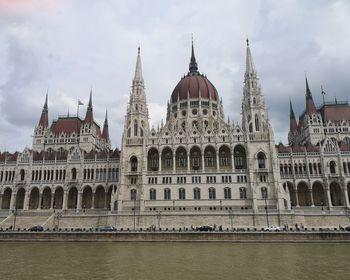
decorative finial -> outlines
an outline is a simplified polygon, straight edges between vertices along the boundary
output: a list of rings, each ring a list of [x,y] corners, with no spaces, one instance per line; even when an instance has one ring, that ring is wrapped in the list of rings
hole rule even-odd
[[[246,40],[247,46],[248,48],[249,46],[249,41],[248,36]]]
[[[138,55],[140,55],[140,43],[138,46]]]

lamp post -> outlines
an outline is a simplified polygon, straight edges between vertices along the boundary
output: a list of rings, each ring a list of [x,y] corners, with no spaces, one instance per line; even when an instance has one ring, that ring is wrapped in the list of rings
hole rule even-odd
[[[229,212],[230,223],[231,227],[231,231],[233,231],[233,209],[229,209],[228,214]]]
[[[267,223],[267,227],[269,227],[269,220],[268,216],[267,203],[267,199],[265,195],[264,197],[265,205],[266,219]]]

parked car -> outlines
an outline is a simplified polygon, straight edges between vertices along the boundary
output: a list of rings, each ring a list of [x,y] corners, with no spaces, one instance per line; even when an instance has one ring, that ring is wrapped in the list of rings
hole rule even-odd
[[[271,225],[263,229],[264,231],[271,232],[280,232],[281,230],[282,229],[278,226]]]
[[[344,228],[346,231],[350,231],[350,226],[348,226]]]
[[[202,227],[198,227],[197,226],[196,231],[205,231],[205,232],[209,231],[213,231],[213,227],[209,226],[200,226]]]
[[[36,232],[42,232],[44,229],[42,226],[38,225],[32,227],[31,228],[30,226],[29,231]]]
[[[117,231],[116,227],[112,226],[104,226],[106,227],[102,227],[98,228],[98,231],[103,232],[113,232]]]

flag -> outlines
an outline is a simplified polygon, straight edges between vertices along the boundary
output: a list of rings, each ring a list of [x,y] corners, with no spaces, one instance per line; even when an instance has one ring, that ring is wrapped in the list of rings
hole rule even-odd
[[[83,105],[84,105],[79,99],[78,102],[78,106]]]

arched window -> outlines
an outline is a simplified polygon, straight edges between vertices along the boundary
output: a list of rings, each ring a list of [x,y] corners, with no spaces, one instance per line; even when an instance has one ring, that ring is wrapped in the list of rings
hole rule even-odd
[[[161,154],[162,158],[162,170],[172,170],[173,168],[173,156],[172,151],[169,147],[165,147],[167,148],[164,148]]]
[[[190,157],[191,169],[194,170],[200,170],[201,168],[201,152],[199,148],[199,147],[194,146],[196,147],[192,147],[190,151]]]
[[[246,153],[244,147],[240,145],[239,145],[234,148],[234,160],[235,168],[238,169],[245,169],[247,168],[246,157]]]
[[[171,200],[171,190],[169,188],[165,188],[167,189],[164,189],[164,200]]]
[[[220,147],[219,152],[219,158],[220,168],[230,168],[232,167],[231,162],[231,154],[230,150],[227,146],[223,145],[225,146]]]
[[[198,188],[194,188],[193,193],[194,198],[195,200],[199,200],[201,197],[200,193],[200,189]]]
[[[72,174],[72,180],[76,180],[77,173],[76,168],[72,168],[71,172]]]
[[[184,188],[180,188],[179,191],[179,200],[185,200],[186,198],[186,193]]]
[[[22,169],[20,171],[20,180],[23,181],[24,181],[25,175],[25,171],[26,170]]]
[[[265,157],[264,153],[260,152],[259,152],[257,156],[258,163],[258,167],[259,169],[263,169],[266,168],[265,163]]]
[[[240,199],[247,199],[247,195],[246,188],[242,187],[239,189],[240,195]]]
[[[132,200],[136,200],[137,193],[136,189],[132,189],[130,192],[130,199]]]
[[[256,131],[259,131],[260,130],[259,123],[259,119],[258,115],[255,115],[255,127]]]
[[[204,155],[205,167],[214,168],[216,168],[216,153],[215,149],[211,146],[207,146],[204,152]]]
[[[176,151],[176,168],[179,169],[186,169],[187,165],[187,153],[185,149],[183,147],[179,147]]]
[[[231,188],[226,187],[225,189],[224,187],[224,199],[231,199],[232,198],[231,195]]]
[[[148,153],[148,170],[151,171],[158,171],[159,167],[159,154],[157,149],[153,148],[151,148]]]
[[[331,174],[335,174],[336,172],[336,163],[333,161],[331,161],[329,167],[330,165],[330,172]]]
[[[268,197],[268,192],[266,187],[262,187],[261,190],[261,195],[262,199],[267,199]]]
[[[138,125],[136,119],[134,122],[134,136],[138,136]]]
[[[150,189],[149,194],[150,192],[150,200],[156,200],[156,190],[154,189]]]
[[[138,162],[137,157],[133,156],[130,160],[131,172],[136,172],[138,168]]]
[[[209,199],[216,199],[216,192],[215,188],[211,187],[210,189],[209,187]]]

